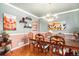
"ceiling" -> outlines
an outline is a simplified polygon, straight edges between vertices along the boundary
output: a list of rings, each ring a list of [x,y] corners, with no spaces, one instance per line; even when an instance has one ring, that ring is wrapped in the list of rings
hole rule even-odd
[[[11,3],[11,4],[24,10],[38,17],[40,17],[44,16],[49,13],[55,14],[61,12],[67,11],[75,9],[78,9],[79,7],[79,3]]]

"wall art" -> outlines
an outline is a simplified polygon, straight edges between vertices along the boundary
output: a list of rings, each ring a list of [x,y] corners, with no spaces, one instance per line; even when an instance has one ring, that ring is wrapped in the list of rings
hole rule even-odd
[[[4,30],[16,30],[16,16],[11,15],[6,13],[4,13]]]
[[[64,30],[66,27],[66,23],[64,22],[49,22],[48,25],[48,30]]]

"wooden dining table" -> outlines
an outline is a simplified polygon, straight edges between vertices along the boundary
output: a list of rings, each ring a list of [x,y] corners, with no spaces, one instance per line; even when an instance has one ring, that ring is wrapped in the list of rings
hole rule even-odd
[[[65,48],[70,48],[75,50],[79,50],[79,42],[67,39],[65,39],[65,44],[62,46]],[[40,41],[42,42],[50,45],[52,45],[54,44],[49,41],[51,40],[47,38],[46,37],[44,41]],[[39,41],[35,39],[35,38],[33,39],[29,39],[32,41]],[[50,48],[50,53],[52,56],[51,49],[53,48]]]
[[[67,39],[65,39],[65,45],[63,46],[68,47],[75,49],[79,49],[79,42]],[[42,42],[46,43],[51,44],[53,43],[50,43],[50,39],[45,38],[44,42],[43,40]],[[32,41],[37,41],[35,38],[33,39],[29,39]]]

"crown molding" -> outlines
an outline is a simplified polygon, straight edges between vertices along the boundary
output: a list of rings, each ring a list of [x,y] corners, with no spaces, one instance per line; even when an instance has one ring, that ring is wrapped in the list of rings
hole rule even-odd
[[[13,5],[9,3],[4,3],[4,4],[9,6],[20,11],[25,13],[36,18],[40,18],[36,16],[20,8]]]

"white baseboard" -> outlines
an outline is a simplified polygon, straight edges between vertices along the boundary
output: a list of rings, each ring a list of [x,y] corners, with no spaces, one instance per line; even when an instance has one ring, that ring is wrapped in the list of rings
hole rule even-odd
[[[16,47],[7,52],[8,53],[12,51],[22,47],[29,44],[30,43],[26,43],[26,44]]]
[[[30,43],[26,43],[26,44],[16,47],[10,50],[13,51],[14,50],[22,47],[29,44]]]

